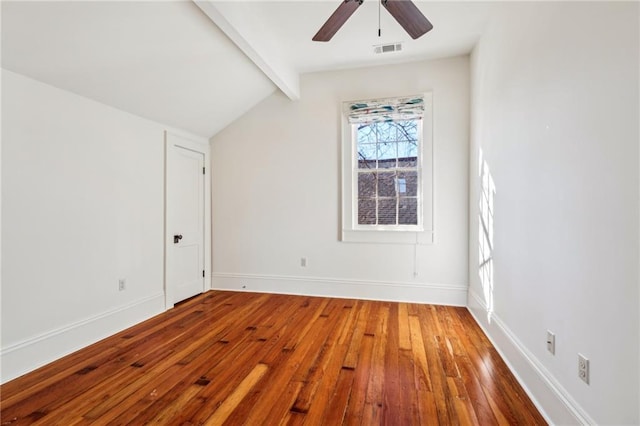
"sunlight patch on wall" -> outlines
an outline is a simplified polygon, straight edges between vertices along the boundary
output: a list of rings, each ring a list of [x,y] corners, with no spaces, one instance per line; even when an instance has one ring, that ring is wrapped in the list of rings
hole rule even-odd
[[[481,185],[481,190],[479,206],[479,275],[481,282],[485,302],[487,311],[487,318],[490,323],[493,310],[493,298],[494,276],[492,253],[493,249],[494,215],[494,207],[495,185],[488,166],[483,157],[482,149],[480,150],[479,159],[479,174]]]

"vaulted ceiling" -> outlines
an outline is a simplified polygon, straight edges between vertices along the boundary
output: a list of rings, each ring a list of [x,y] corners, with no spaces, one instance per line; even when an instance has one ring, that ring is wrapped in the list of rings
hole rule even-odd
[[[413,41],[376,0],[366,0],[329,43],[312,42],[311,38],[338,5],[340,0],[307,1],[303,0],[276,1],[266,0],[242,1],[102,1],[92,2],[74,1],[38,2],[2,1],[2,67],[131,113],[206,137],[212,136],[278,88],[293,101],[300,97],[299,74],[307,72],[369,66],[459,55],[470,52],[497,7],[497,3],[415,1],[418,6],[434,25],[434,30]],[[403,42],[403,51],[384,54],[374,54],[373,45]],[[378,38],[378,21],[383,34]]]

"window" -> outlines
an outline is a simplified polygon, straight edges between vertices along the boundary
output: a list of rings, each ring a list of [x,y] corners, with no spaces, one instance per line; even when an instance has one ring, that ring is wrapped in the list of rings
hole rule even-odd
[[[421,119],[374,122],[354,125],[357,155],[356,169],[357,181],[357,225],[385,227],[417,226],[421,225],[421,218],[418,212],[420,199],[419,195],[420,171],[418,156],[420,149]]]
[[[416,96],[344,103],[343,132],[343,222],[342,236],[343,241],[406,243],[432,243],[432,144],[431,140],[432,118],[430,94]]]

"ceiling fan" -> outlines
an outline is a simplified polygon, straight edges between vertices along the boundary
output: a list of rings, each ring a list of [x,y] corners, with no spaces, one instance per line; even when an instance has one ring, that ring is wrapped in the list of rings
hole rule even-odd
[[[378,0],[414,40],[431,30],[434,27],[411,0]],[[355,11],[365,0],[343,0],[336,10],[328,19],[312,39],[314,41],[329,41]]]

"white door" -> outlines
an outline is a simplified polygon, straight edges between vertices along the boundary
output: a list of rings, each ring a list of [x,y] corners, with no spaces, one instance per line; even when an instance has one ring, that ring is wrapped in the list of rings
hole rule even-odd
[[[189,141],[168,133],[167,137],[166,228],[166,294],[168,306],[203,292],[205,283],[204,272],[205,192],[204,153],[197,150]]]

